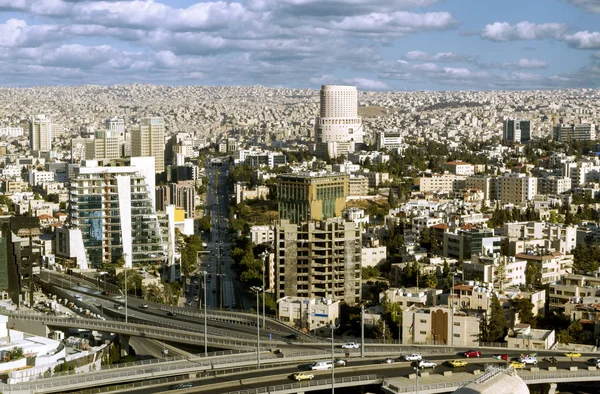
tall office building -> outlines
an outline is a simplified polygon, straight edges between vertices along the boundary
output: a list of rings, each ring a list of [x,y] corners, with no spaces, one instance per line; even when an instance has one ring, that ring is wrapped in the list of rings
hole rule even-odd
[[[170,184],[170,203],[184,210],[186,218],[194,218],[195,208],[195,185],[194,181],[189,181],[185,182],[175,183]]]
[[[530,141],[531,137],[531,121],[527,120],[512,119],[508,119],[504,121],[503,138],[504,142],[520,143],[524,144]]]
[[[328,218],[340,217],[344,208],[349,187],[349,175],[340,173],[307,173],[300,173],[282,174],[277,177],[277,190],[279,219],[286,219],[295,224],[311,220],[324,220]]]
[[[595,124],[585,123],[580,124],[559,124],[554,127],[553,132],[554,140],[561,142],[582,141],[590,141],[596,139],[596,133]]]
[[[87,142],[85,146],[85,156],[87,160],[111,160],[120,158],[120,153],[119,138],[115,132],[102,130],[95,133],[95,138]]]
[[[333,218],[325,220],[305,222],[301,224],[294,224],[287,220],[281,220],[275,229],[275,291],[277,300],[286,296],[330,298],[336,301],[344,301],[351,306],[361,301],[361,263],[362,259],[361,238],[361,229],[353,222],[338,218]]]
[[[127,266],[131,267],[133,263],[161,263],[165,257],[157,216],[153,207],[154,195],[153,178],[150,185],[144,170],[152,167],[153,158],[132,158],[132,166],[102,167],[98,166],[96,161],[84,161],[77,173],[70,181],[70,197],[71,227],[81,230],[88,261],[96,268],[103,263],[115,263],[124,255]]]
[[[125,132],[125,123],[123,119],[114,117],[116,118],[111,118],[106,120],[105,123],[105,129],[111,132],[114,133],[114,136],[123,136]]]
[[[355,148],[355,144],[363,142],[363,126],[357,110],[358,102],[358,95],[356,87],[352,86],[326,85],[322,85],[320,93],[320,113],[316,120],[315,131],[315,150],[316,154],[322,157],[326,156],[335,157],[342,155],[346,155],[350,152],[354,152]]]
[[[52,121],[51,117],[44,115],[38,115],[30,118],[30,148],[35,151],[42,152],[50,152],[52,148]]]
[[[163,118],[159,117],[149,117],[141,119],[141,124],[132,128],[131,133],[131,155],[134,157],[144,157],[153,156],[155,159],[155,172],[160,173],[164,172],[165,144],[165,128]]]

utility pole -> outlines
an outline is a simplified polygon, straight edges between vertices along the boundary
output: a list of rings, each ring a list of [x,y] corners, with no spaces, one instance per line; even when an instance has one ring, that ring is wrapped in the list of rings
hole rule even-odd
[[[204,349],[205,357],[207,357],[207,306],[206,289],[207,283],[206,281],[207,271],[202,271],[203,275],[204,287],[203,285],[204,297]]]
[[[125,287],[125,322],[128,323],[128,304],[127,285],[127,268],[126,266],[124,271]]]
[[[454,292],[455,278],[454,274],[452,274],[452,284],[451,305],[451,346],[454,346],[454,300],[455,294]]]
[[[364,341],[364,304],[361,304],[361,358],[364,358],[365,356]]]

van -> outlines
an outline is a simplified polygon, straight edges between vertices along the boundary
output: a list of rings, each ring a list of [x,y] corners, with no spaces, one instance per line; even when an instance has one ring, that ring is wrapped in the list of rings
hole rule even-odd
[[[318,361],[311,365],[310,368],[312,370],[327,370],[332,368],[332,361]]]

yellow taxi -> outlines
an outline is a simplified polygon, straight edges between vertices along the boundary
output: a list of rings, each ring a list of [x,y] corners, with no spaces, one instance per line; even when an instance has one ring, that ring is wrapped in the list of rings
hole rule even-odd
[[[453,361],[449,361],[449,365],[455,368],[459,367],[463,367],[467,366],[467,363],[465,361],[459,360],[451,360]]]
[[[515,369],[521,369],[525,368],[525,363],[520,362],[516,361],[511,361],[509,364],[509,366]]]

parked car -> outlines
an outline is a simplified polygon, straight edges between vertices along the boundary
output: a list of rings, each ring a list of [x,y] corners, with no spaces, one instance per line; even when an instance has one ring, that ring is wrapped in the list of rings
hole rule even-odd
[[[357,343],[353,342],[349,342],[341,346],[343,350],[344,349],[358,349],[359,347],[359,345]]]
[[[312,380],[314,377],[314,375],[310,373],[304,372],[299,372],[292,375],[292,378],[297,381],[308,380]]]
[[[463,353],[463,356],[468,358],[473,357],[479,357],[481,356],[481,352],[480,351],[472,350],[468,350]]]
[[[448,362],[449,365],[455,368],[459,367],[463,367],[467,366],[467,363],[465,361],[459,360],[453,360]]]
[[[402,358],[406,361],[420,361],[422,360],[422,356],[418,354],[409,354],[411,355],[406,355]]]
[[[434,368],[438,365],[435,362],[427,360],[421,360],[420,362],[419,360],[418,367],[421,368]]]

